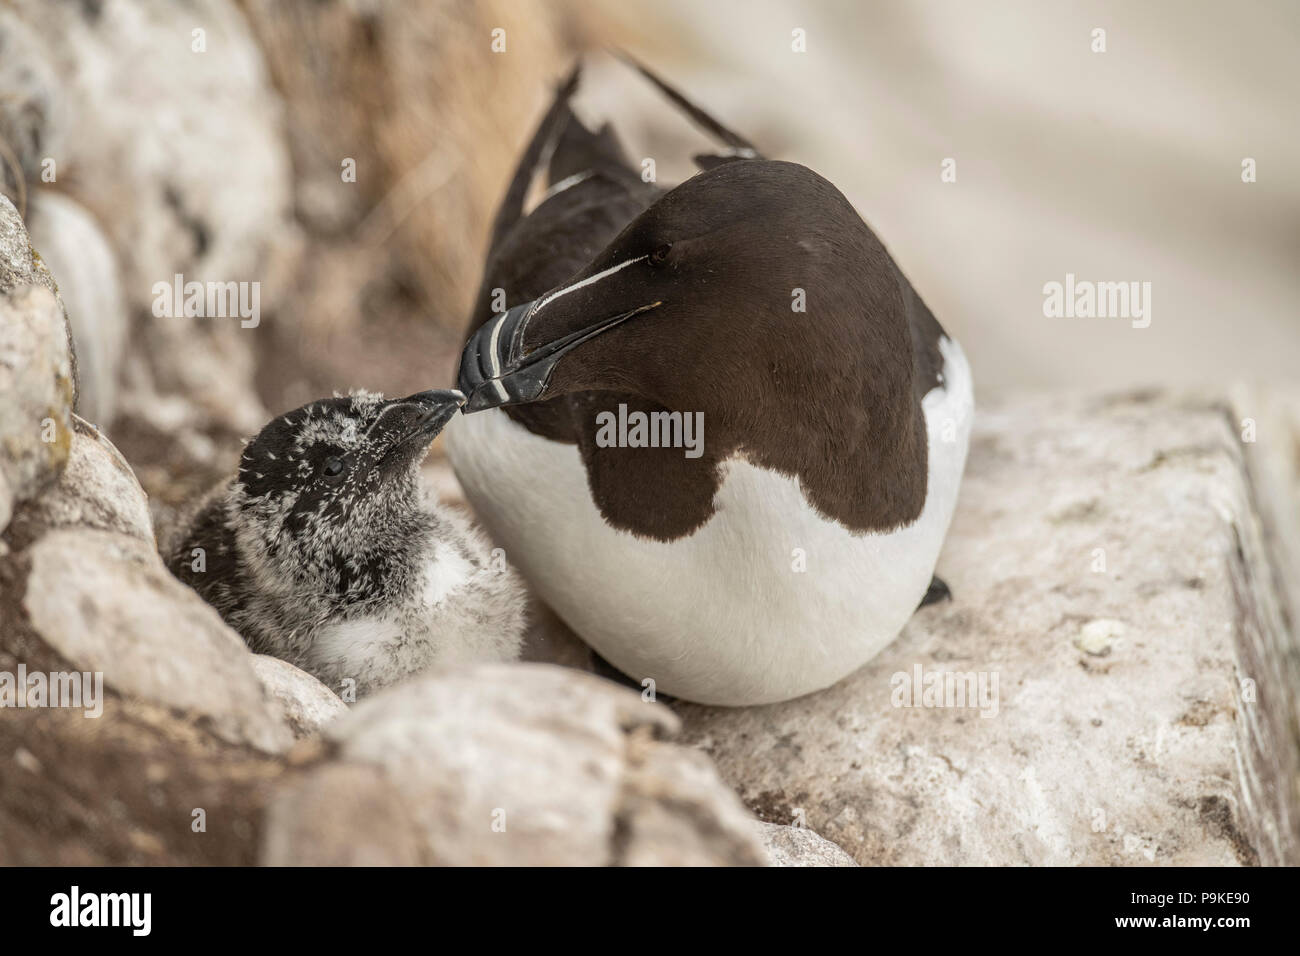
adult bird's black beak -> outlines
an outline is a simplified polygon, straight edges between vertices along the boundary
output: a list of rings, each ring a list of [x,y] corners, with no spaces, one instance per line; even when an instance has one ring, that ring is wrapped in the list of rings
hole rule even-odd
[[[524,334],[539,302],[546,300],[540,299],[516,306],[484,323],[469,339],[462,353],[458,384],[467,397],[462,411],[469,413],[499,406],[529,402],[540,398],[557,363],[568,353],[585,342],[635,316],[658,306],[658,302],[603,318],[550,342],[532,348],[525,353]]]

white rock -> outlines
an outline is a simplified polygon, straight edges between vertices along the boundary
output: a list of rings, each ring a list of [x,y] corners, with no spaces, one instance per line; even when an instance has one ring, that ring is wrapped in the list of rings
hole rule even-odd
[[[27,220],[32,241],[56,280],[76,343],[79,379],[78,412],[85,419],[104,428],[111,423],[116,409],[117,383],[128,330],[128,323],[115,254],[92,215],[74,200],[57,193],[39,190],[32,194]]]
[[[1255,522],[1235,426],[1219,404],[1138,396],[1107,399],[1059,398],[983,404],[955,522],[938,568],[955,599],[921,610],[894,644],[863,669],[825,692],[776,706],[730,710],[679,705],[687,737],[713,756],[723,776],[764,820],[787,823],[802,809],[807,824],[866,864],[1215,865],[1296,860],[1291,770],[1296,744],[1288,725],[1289,694],[1276,662],[1286,641],[1271,607],[1272,574],[1251,530]],[[919,666],[922,675],[969,674],[990,694],[981,707],[903,706]]]
[[[348,712],[348,706],[325,685],[311,675],[281,659],[266,655],[254,654],[252,658],[253,669],[273,707],[279,712],[285,724],[297,739],[316,735],[330,722]]]
[[[273,865],[312,866],[419,866],[437,862],[428,856],[422,840],[408,838],[419,829],[400,791],[368,765],[353,763],[327,763],[310,771],[305,777],[292,778],[278,790],[268,809],[261,848],[261,861]]]
[[[1095,656],[1105,656],[1109,654],[1127,630],[1121,621],[1110,619],[1099,619],[1085,623],[1074,640],[1076,647],[1088,654]]]
[[[809,828],[761,822],[755,824],[770,860],[770,865],[782,867],[853,867],[859,865],[844,850],[815,833]]]
[[[59,105],[35,124],[44,140],[65,144],[57,155],[60,186],[93,215],[112,245],[129,314],[144,317],[132,332],[145,359],[119,399],[120,412],[149,420],[153,391],[185,402],[187,427],[217,426],[243,435],[255,432],[267,417],[250,385],[257,329],[240,328],[240,318],[155,318],[155,285],[182,274],[188,282],[258,282],[262,308],[270,311],[297,251],[291,213],[291,173],[280,103],[243,16],[232,0],[200,0],[182,5],[123,0],[97,6],[91,16],[86,5],[13,0],[0,27],[9,72],[31,76],[23,100]],[[194,30],[201,30],[205,50],[196,50]],[[20,42],[28,33],[41,37],[41,45]],[[113,364],[111,344],[103,362]]]
[[[461,865],[758,864],[766,860],[749,818],[703,756],[658,738],[676,729],[672,713],[604,680],[551,665],[486,665],[457,673],[425,677],[384,691],[356,706],[347,717],[326,727],[325,736],[336,752],[335,759],[285,787],[272,801],[266,826],[265,862],[275,865],[358,862],[358,842],[365,842],[366,859]],[[391,822],[371,819],[374,806],[394,807]],[[360,798],[354,788],[361,777],[374,781]]]
[[[66,463],[71,440],[72,370],[62,309],[54,293],[39,285],[21,285],[6,293],[0,286],[0,474],[4,474],[0,484],[0,532],[6,527],[15,505],[31,498],[55,479]],[[5,254],[3,226],[11,206],[0,196],[0,260]],[[4,264],[0,261],[0,279],[4,278]]]
[[[721,781],[710,759],[696,751],[655,741],[649,733],[639,732],[629,736],[619,809],[615,813],[612,863],[625,866],[669,866],[766,865],[762,844],[751,843],[753,820]],[[715,834],[721,828],[723,840]]]
[[[198,0],[183,7],[129,0],[104,5],[98,16],[88,18],[78,4],[50,4],[40,0],[12,0],[17,18],[45,41],[40,56],[52,64],[63,102],[61,114],[46,121],[73,129],[62,164],[81,204],[91,209],[126,256],[123,283],[132,309],[151,305],[153,282],[170,279],[173,268],[195,266],[205,273],[197,279],[233,279],[259,272],[269,225],[280,226],[289,209],[290,160],[280,132],[281,112],[259,51],[236,4],[226,0]],[[192,31],[201,27],[206,51],[194,51]],[[5,55],[20,61],[29,51],[15,44]]]
[[[99,431],[74,414],[72,439],[67,463],[57,482],[35,499],[23,513],[23,521],[40,532],[57,527],[81,527],[112,531],[132,536],[149,545],[154,545],[154,534],[146,497],[132,470],[120,453]]]
[[[83,529],[60,529],[49,532],[29,549],[31,566],[22,603],[32,626],[42,639],[80,670],[103,673],[105,684],[113,690],[194,715],[204,721],[223,739],[279,753],[292,744],[292,735],[266,699],[243,640],[223,623],[217,613],[166,571],[152,545],[123,534]]]

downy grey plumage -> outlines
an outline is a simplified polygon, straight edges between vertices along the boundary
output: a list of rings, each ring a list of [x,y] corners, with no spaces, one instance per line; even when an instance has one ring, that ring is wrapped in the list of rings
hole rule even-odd
[[[311,673],[339,693],[353,680],[358,696],[431,668],[516,658],[522,637],[524,597],[519,578],[468,521],[438,503],[419,480],[418,470],[431,442],[464,401],[460,392],[440,389],[385,402],[379,394],[363,392],[314,402],[274,419],[245,447],[237,474],[202,500],[163,549],[171,571],[213,605],[254,651],[280,657]]]

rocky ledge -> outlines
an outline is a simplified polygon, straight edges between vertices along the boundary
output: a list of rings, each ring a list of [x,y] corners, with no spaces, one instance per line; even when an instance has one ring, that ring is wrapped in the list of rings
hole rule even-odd
[[[1296,609],[1273,569],[1285,560],[1259,514],[1295,516],[1300,404],[1242,394],[1233,401],[1143,393],[1104,397],[1009,398],[980,408],[958,511],[938,569],[955,599],[921,610],[894,644],[863,669],[827,691],[780,705],[739,710],[679,705],[687,739],[712,756],[726,779],[764,820],[805,823],[865,864],[1210,865],[1297,863],[1300,841],[1295,652],[1288,626]]]
[[[310,863],[832,865],[883,863],[1295,863],[1298,855],[1295,649],[1287,627],[1295,618],[1293,521],[1299,405],[1273,393],[1216,400],[1155,394],[1009,399],[982,407],[962,500],[940,568],[955,599],[923,610],[881,657],[830,690],[782,705],[729,710],[657,703],[582,670],[585,654],[552,619],[532,650],[568,662],[500,665],[417,679],[353,706],[291,665],[253,655],[212,610],[165,571],[157,555],[148,502],[130,466],[102,433],[73,414],[73,369],[64,306],[12,206],[0,199],[0,719],[0,864]],[[51,706],[74,674],[78,700]]]

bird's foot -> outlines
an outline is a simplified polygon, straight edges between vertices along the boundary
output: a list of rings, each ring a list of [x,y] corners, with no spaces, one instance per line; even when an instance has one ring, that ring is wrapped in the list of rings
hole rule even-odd
[[[592,673],[630,689],[640,692],[644,695],[647,685],[644,681],[637,681],[616,668],[591,648]],[[662,703],[671,703],[676,699],[671,696],[657,691],[652,699]]]
[[[940,578],[934,576],[925,595],[918,606],[918,610],[923,607],[943,601],[952,599],[952,595],[948,585]]]

